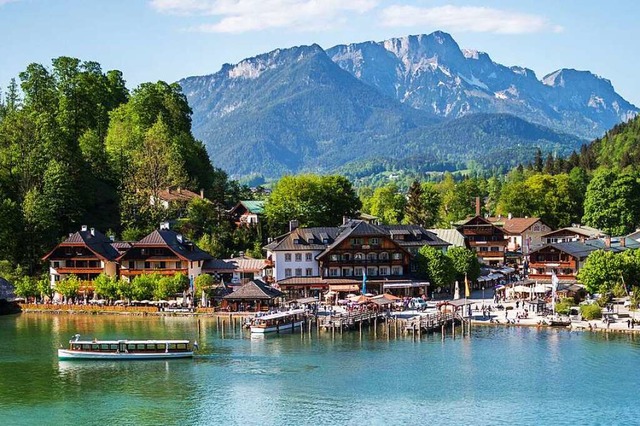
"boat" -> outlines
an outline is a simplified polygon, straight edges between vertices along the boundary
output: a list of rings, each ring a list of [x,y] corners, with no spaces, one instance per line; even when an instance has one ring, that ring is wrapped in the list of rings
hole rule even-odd
[[[194,356],[193,348],[197,348],[197,343],[191,344],[189,340],[80,340],[80,335],[76,334],[69,342],[69,347],[58,349],[58,359],[63,360],[83,359],[94,360],[137,360],[189,358]]]
[[[569,317],[557,315],[553,315],[555,316],[548,317],[546,321],[547,321],[550,326],[559,327],[565,327],[571,325],[571,320]]]
[[[306,309],[294,309],[292,310],[274,313],[256,317],[253,320],[250,327],[251,333],[256,334],[263,334],[288,330],[292,330],[298,327],[302,327],[305,317]]]

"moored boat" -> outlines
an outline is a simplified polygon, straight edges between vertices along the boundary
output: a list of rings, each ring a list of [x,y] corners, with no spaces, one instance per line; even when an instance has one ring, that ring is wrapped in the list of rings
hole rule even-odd
[[[197,343],[191,344],[189,340],[86,340],[80,340],[80,335],[76,334],[73,339],[69,341],[69,347],[66,349],[58,349],[58,358],[61,360],[80,359],[101,360],[136,360],[165,359],[186,358],[193,357],[193,348],[197,347]]]
[[[298,327],[302,327],[305,317],[305,309],[295,309],[292,310],[274,313],[254,318],[250,327],[251,333],[260,334],[292,330]]]
[[[548,316],[547,321],[550,326],[559,327],[565,327],[571,325],[571,319],[568,317],[558,315],[554,315],[554,316],[549,317]]]

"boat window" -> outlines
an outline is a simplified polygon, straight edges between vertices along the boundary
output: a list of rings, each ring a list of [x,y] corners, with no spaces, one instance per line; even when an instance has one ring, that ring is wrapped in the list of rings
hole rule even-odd
[[[139,350],[143,350],[145,349],[145,345],[143,344],[138,344],[137,346],[136,344],[136,349]]]
[[[118,349],[118,345],[116,344],[111,344],[110,346],[109,344],[109,349],[112,350],[116,350]]]
[[[101,350],[105,350],[105,351],[110,349],[110,345],[106,344],[101,344],[100,347]]]

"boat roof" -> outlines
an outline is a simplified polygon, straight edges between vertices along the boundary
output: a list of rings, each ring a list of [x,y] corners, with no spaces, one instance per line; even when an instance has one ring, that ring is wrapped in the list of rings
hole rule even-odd
[[[69,343],[92,344],[117,344],[121,343],[136,344],[167,344],[190,343],[190,340],[129,340],[125,339],[117,340],[77,340],[71,339]]]
[[[255,319],[261,320],[265,320],[281,318],[293,315],[305,313],[305,309],[296,309],[292,310],[280,312],[279,312],[262,316],[261,316]]]

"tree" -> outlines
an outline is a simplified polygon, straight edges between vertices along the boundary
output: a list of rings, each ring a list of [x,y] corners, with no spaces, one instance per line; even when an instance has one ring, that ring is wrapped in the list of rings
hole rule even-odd
[[[198,298],[204,292],[207,298],[211,297],[212,290],[215,283],[213,276],[206,274],[200,274],[195,280],[194,287],[195,285],[195,291],[194,298]]]
[[[131,292],[133,297],[137,300],[147,300],[153,298],[154,291],[160,278],[161,278],[159,274],[154,273],[152,274],[144,274],[136,276],[133,280],[131,284],[132,290]]]
[[[94,288],[95,293],[103,298],[110,300],[114,300],[118,298],[118,285],[116,279],[102,272],[93,282]]]
[[[631,232],[640,221],[640,186],[636,177],[626,173],[619,173],[610,169],[599,169],[595,173],[587,188],[584,204],[584,214],[583,219],[584,223],[612,235],[622,235]]]
[[[76,297],[80,289],[81,285],[81,281],[77,276],[73,275],[68,275],[63,279],[57,282],[55,289],[60,294],[68,299]]]
[[[426,183],[421,184],[415,179],[409,189],[404,215],[404,222],[408,224],[416,224],[424,227],[429,228],[435,225],[440,207],[441,202],[439,193],[435,190],[432,184]]]
[[[406,200],[404,196],[400,191],[398,187],[395,183],[391,183],[382,187],[376,188],[370,201],[371,205],[370,213],[379,218],[379,221],[384,224],[397,224],[401,222],[403,217],[403,213],[405,208]]]
[[[361,205],[359,200],[349,181],[341,176],[321,176],[308,174],[293,176],[284,176],[276,184],[265,206],[265,213],[269,226],[274,234],[285,232],[290,220],[298,220],[300,226],[304,227],[323,226],[335,226],[341,223],[344,216],[353,217]]]
[[[155,300],[165,300],[175,296],[176,292],[175,284],[174,280],[170,277],[165,276],[159,279],[156,284],[153,292],[153,296]]]
[[[429,246],[423,246],[418,252],[415,259],[418,267],[418,273],[424,277],[427,277],[430,281],[432,288],[449,288],[453,280],[454,275],[454,271],[450,258],[445,255],[442,251]]]
[[[480,274],[480,264],[475,253],[471,250],[464,247],[452,247],[447,250],[446,256],[450,259],[455,275],[455,279],[460,282],[464,282],[465,275],[470,283],[476,280]]]
[[[15,294],[20,297],[27,299],[31,297],[37,297],[40,293],[37,282],[37,279],[29,276],[22,276],[22,277],[14,281],[13,282]]]
[[[598,293],[603,294],[608,293],[619,282],[625,274],[627,265],[624,264],[623,258],[611,251],[597,250],[589,254],[584,265],[578,272],[577,279],[584,285],[586,290],[592,294]]]

